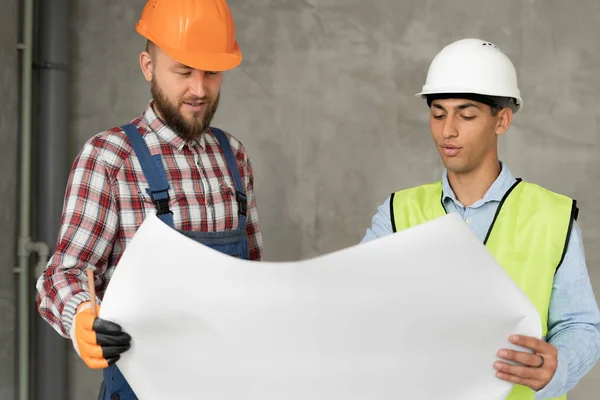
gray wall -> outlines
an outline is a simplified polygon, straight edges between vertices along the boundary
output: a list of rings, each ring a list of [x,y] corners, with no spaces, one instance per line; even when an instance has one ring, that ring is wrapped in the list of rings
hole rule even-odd
[[[413,96],[422,86],[430,60],[444,45],[456,39],[473,36],[493,41],[510,56],[518,70],[525,107],[501,142],[501,157],[516,175],[578,199],[590,274],[597,293],[600,297],[600,191],[600,141],[596,121],[600,116],[600,81],[595,76],[600,67],[600,31],[596,29],[600,14],[600,3],[595,0],[578,1],[577,7],[558,0],[535,1],[347,0],[230,0],[244,57],[243,65],[225,76],[221,108],[214,123],[243,139],[255,167],[257,199],[268,260],[297,260],[340,249],[359,242],[377,206],[394,190],[438,179],[442,168],[428,132],[428,113],[425,103]],[[145,1],[108,0],[101,2],[73,1],[72,157],[90,135],[133,118],[143,110],[149,98],[149,88],[139,72],[137,57],[145,42],[133,29]],[[15,227],[15,162],[17,116],[16,19],[16,0],[3,0],[0,23],[0,139],[2,178],[0,182],[0,225]],[[11,398],[13,377],[13,266],[15,241],[8,228],[0,230],[0,270],[0,398]],[[70,399],[95,398],[101,374],[88,370],[71,352]],[[571,394],[571,400],[593,399],[600,388],[600,367],[596,367]]]
[[[18,89],[18,54],[16,48],[18,37],[18,2],[14,0],[3,0],[0,15],[0,168],[2,174],[0,181],[0,326],[0,399],[12,399],[15,392],[15,373],[14,369],[15,357],[15,309],[15,282],[13,270],[16,262],[17,196],[17,154],[19,94]]]
[[[600,116],[600,81],[595,77],[600,65],[600,30],[596,29],[600,14],[600,3],[596,0],[579,1],[575,7],[559,0],[533,1],[349,0],[230,0],[244,57],[241,67],[225,75],[222,103],[215,123],[243,139],[255,167],[257,199],[264,236],[267,260],[295,260],[321,254],[358,243],[378,206],[391,191],[440,178],[442,167],[428,132],[428,110],[424,102],[414,97],[423,83],[430,60],[447,42],[466,37],[479,37],[496,43],[512,59],[518,70],[525,106],[523,113],[516,115],[512,129],[501,139],[501,157],[517,175],[580,200],[580,217],[593,284],[600,295],[600,187],[600,141],[596,121]],[[97,2],[79,0],[74,15],[74,102],[72,127],[79,147],[91,134],[136,117],[144,108],[150,92],[139,70],[137,58],[145,42],[133,29],[145,1],[140,0]],[[571,399],[591,399],[600,389],[600,367],[596,368],[573,392]],[[89,374],[77,363],[77,376]]]

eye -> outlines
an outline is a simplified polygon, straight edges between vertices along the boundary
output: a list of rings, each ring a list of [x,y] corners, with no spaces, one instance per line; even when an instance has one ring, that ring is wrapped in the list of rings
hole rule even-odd
[[[437,120],[442,120],[444,118],[444,114],[438,115],[433,115],[432,113],[432,117]]]
[[[476,118],[476,116],[463,116],[462,118],[467,121],[470,121]]]
[[[189,71],[184,71],[186,72],[180,71],[176,73],[181,76],[188,76],[192,73]]]

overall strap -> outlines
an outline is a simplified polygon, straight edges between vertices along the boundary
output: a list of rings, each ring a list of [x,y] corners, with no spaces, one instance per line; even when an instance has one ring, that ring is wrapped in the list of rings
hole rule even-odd
[[[245,229],[247,217],[247,197],[245,193],[238,167],[236,159],[234,155],[230,144],[225,133],[221,130],[210,126],[210,129],[216,137],[225,156],[229,170],[234,180],[236,191],[236,199],[238,203],[238,217],[239,219],[238,228]]]
[[[169,193],[168,195],[169,186],[164,168],[162,162],[160,154],[152,156],[149,151],[147,146],[137,127],[132,124],[128,124],[121,127],[127,135],[136,154],[148,183],[150,187],[145,190],[157,208],[157,216],[165,223],[173,228],[174,226],[172,213],[169,209]]]

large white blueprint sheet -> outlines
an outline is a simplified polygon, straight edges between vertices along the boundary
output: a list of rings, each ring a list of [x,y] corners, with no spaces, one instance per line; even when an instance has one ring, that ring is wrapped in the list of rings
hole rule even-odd
[[[451,214],[406,231],[312,259],[296,262],[251,262],[223,255],[180,235],[152,215],[143,223],[122,257],[105,294],[100,316],[118,323],[133,337],[131,348],[117,364],[140,399],[281,400],[389,400],[393,399],[504,400],[513,385],[496,378],[493,366],[499,348],[514,348],[507,339],[512,333],[541,337],[540,319],[534,307],[457,215]]]

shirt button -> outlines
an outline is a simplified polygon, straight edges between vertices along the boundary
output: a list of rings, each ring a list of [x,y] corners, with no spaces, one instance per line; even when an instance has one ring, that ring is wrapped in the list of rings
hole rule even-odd
[[[469,217],[467,218],[466,218],[465,222],[468,224],[470,224],[472,221],[470,217]]]
[[[112,396],[111,394],[111,400],[119,400],[120,398],[121,397],[117,394],[113,394]]]

